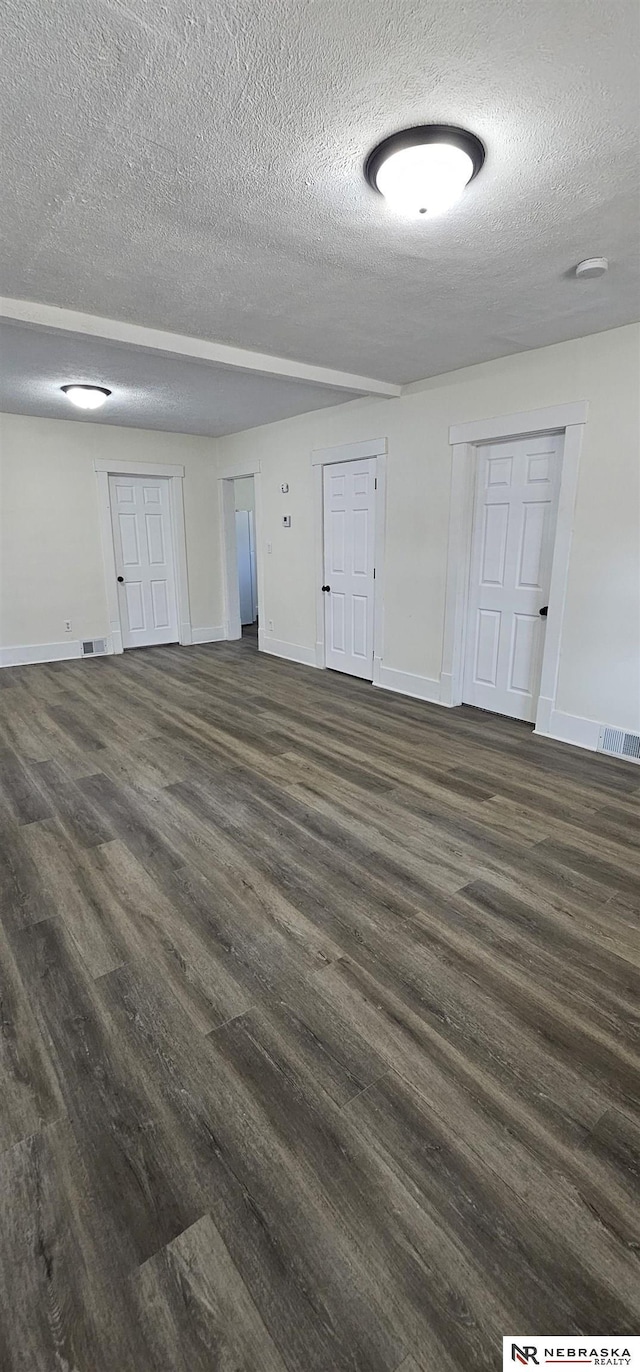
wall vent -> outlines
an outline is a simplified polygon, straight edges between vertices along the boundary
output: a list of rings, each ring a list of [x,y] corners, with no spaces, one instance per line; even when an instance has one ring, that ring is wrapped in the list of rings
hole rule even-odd
[[[608,726],[603,726],[600,730],[598,742],[598,750],[628,760],[640,763],[640,735],[627,732],[621,729]]]
[[[90,655],[101,655],[107,653],[107,641],[104,637],[91,640],[82,640],[81,647],[83,656]]]

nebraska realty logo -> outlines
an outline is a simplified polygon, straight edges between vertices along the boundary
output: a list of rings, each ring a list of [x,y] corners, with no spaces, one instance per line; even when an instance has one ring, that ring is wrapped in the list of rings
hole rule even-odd
[[[503,1339],[503,1372],[514,1372],[514,1368],[570,1367],[587,1366],[595,1368],[626,1368],[633,1372],[640,1372],[640,1337],[594,1336],[572,1336],[563,1337],[537,1336],[508,1336]]]

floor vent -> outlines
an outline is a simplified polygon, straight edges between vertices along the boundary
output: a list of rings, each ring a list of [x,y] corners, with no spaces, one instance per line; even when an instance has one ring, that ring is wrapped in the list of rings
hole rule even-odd
[[[84,640],[81,645],[83,656],[90,655],[99,655],[106,654],[107,650],[107,641],[103,637],[91,640]]]
[[[640,763],[640,735],[627,732],[621,729],[607,726],[603,726],[600,730],[598,745],[598,750],[628,760]]]

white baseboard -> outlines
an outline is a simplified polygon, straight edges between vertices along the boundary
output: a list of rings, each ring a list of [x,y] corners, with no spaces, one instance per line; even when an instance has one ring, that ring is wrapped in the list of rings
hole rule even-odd
[[[550,700],[541,697],[539,704],[537,735],[596,752],[602,724],[598,721],[555,710]],[[428,702],[450,707],[448,683],[391,668],[374,659],[373,686]],[[56,643],[0,647],[0,668],[76,659],[82,657],[80,640],[71,640]],[[259,629],[259,649],[266,653],[308,666],[316,667],[325,665],[318,658],[316,646],[311,648],[278,640]],[[224,626],[198,628],[192,631],[192,644],[202,644],[224,640],[226,636]],[[107,637],[107,655],[119,650],[111,635]]]
[[[226,637],[224,626],[214,626],[216,627],[194,628],[191,632],[191,641],[193,645],[197,645],[212,642],[223,641]]]
[[[378,687],[433,703],[441,704],[440,681],[415,674],[394,669],[379,663],[374,665],[374,685]]]
[[[260,651],[306,665],[316,667],[316,652],[315,647],[310,648],[275,639],[259,629],[258,640]]]
[[[54,661],[74,659],[81,656],[80,641],[73,640],[56,643],[31,645],[23,645],[11,646],[0,649],[0,666],[7,667],[50,662]]]
[[[536,727],[535,733],[553,739],[594,751],[597,747],[601,725],[596,721],[551,709],[548,713],[548,723],[546,728]],[[546,709],[543,713],[543,720]]]
[[[70,640],[58,643],[33,645],[20,645],[0,648],[0,667],[8,667],[75,659],[82,656],[80,640]],[[190,641],[194,645],[220,641],[226,637],[223,625],[192,630]],[[107,653],[99,656],[122,653],[122,641],[120,632],[114,633],[113,628],[111,633],[107,638]]]

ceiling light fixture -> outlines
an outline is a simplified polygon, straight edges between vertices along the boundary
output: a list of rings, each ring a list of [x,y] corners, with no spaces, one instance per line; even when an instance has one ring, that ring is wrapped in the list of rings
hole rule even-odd
[[[75,406],[87,410],[93,410],[102,406],[112,392],[107,388],[80,383],[69,383],[61,387],[62,391]]]
[[[446,211],[461,197],[466,186],[479,172],[485,159],[485,147],[474,134],[454,126],[434,124],[418,126],[400,131],[387,138],[373,149],[366,159],[364,170],[368,183],[383,195],[398,213],[411,217],[434,217]]]

